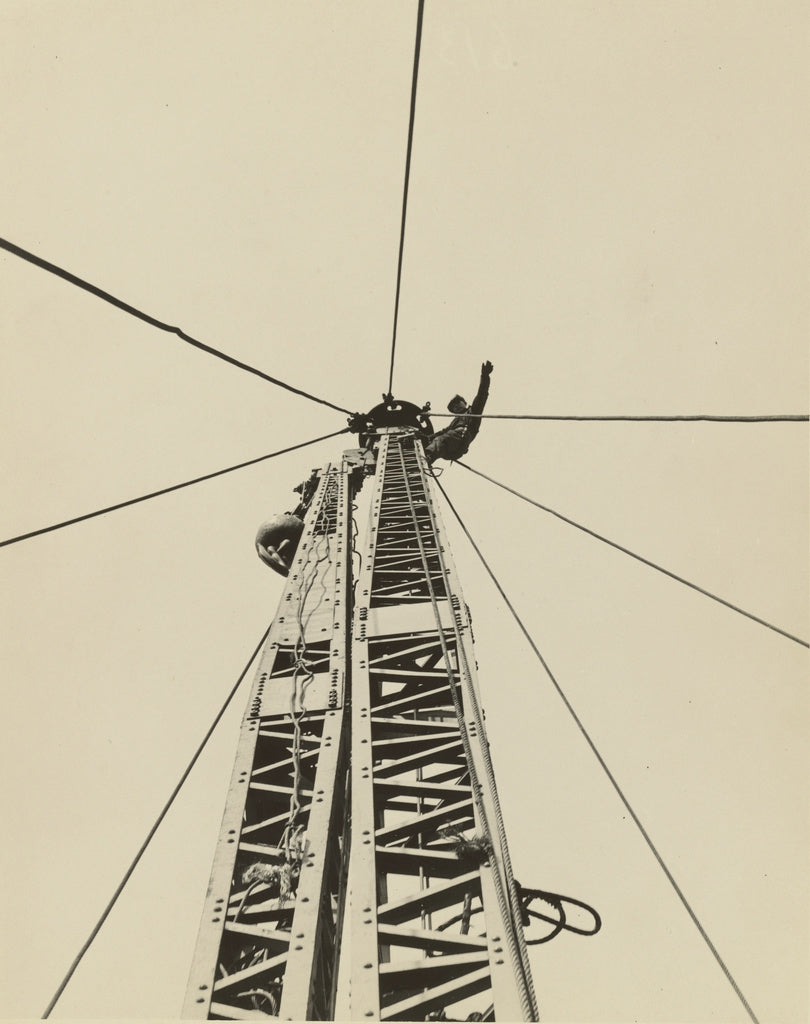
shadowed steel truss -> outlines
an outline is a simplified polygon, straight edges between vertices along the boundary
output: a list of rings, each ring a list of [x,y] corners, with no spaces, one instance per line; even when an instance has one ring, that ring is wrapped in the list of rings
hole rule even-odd
[[[352,579],[352,499],[363,475],[361,453],[347,452],[339,465],[325,466],[258,670],[242,732],[183,1015],[224,1019],[334,1019],[336,1004],[351,1020],[537,1020],[517,897],[485,733],[469,617],[435,503],[421,442],[411,428],[388,428],[378,435],[374,484],[359,573]]]
[[[347,751],[344,724],[351,547],[350,464],[344,461],[324,468],[305,521],[305,527],[258,667],[241,733],[184,1008],[183,1017],[223,1019],[327,1019],[333,1015],[343,870]]]
[[[486,1019],[521,1020],[537,1017],[509,860],[480,707],[469,617],[434,502],[421,444],[410,431],[391,431],[380,437],[375,485],[354,614],[352,668],[351,1004],[352,1019],[419,1020],[444,1011],[449,1019],[464,1019],[472,1010]]]

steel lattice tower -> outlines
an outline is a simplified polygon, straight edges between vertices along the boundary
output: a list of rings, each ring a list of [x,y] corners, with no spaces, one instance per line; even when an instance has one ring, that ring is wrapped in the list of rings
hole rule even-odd
[[[354,449],[322,468],[289,575],[260,660],[244,719],[184,1009],[184,1017],[219,1019],[334,1019],[336,1008],[353,1020],[537,1020],[521,918],[484,727],[470,621],[437,507],[433,484],[412,417],[395,426],[375,426],[365,451]],[[369,472],[374,479],[366,524],[354,521],[354,499]]]

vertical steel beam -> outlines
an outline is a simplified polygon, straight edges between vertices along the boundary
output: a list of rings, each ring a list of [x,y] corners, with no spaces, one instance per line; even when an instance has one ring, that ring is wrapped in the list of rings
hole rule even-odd
[[[356,471],[351,458],[324,467],[266,645],[262,653],[242,727],[183,1012],[184,1018],[245,1019],[330,1019],[333,1015],[338,947],[337,921],[344,856],[342,837],[345,808],[346,738],[344,724],[351,575],[352,477]]]
[[[469,617],[436,505],[422,447],[410,429],[382,430],[362,570],[358,581],[353,624],[351,763],[351,967],[350,1014],[352,1019],[419,1020],[444,1012],[449,1019],[464,1019],[472,1010],[484,1019],[533,1020],[537,1011],[480,703]]]

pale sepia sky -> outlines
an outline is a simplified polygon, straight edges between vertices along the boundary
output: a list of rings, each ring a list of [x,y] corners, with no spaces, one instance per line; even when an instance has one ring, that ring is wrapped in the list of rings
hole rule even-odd
[[[489,412],[542,414],[755,414],[808,412],[807,9],[801,2],[426,2],[394,387],[397,396],[440,409],[457,390],[471,397],[483,358],[495,363]],[[256,367],[353,410],[372,407],[387,385],[416,3],[1,0],[0,235]],[[292,504],[292,486],[345,447],[341,439],[0,550],[3,581],[2,1017],[39,1017],[274,612],[281,584],[254,556],[255,526]],[[453,466],[442,481],[762,1024],[808,1019],[807,651]],[[2,252],[4,539],[342,428],[345,419],[193,349]],[[449,514],[445,516],[473,620],[487,722],[516,876],[526,885],[568,894],[595,905],[605,922],[597,938],[563,935],[530,955],[543,1020],[581,1024],[746,1021],[745,1013]],[[808,639],[807,424],[486,422],[467,461],[481,470],[801,638]],[[240,694],[54,1013],[54,1018],[178,1018],[246,691]]]

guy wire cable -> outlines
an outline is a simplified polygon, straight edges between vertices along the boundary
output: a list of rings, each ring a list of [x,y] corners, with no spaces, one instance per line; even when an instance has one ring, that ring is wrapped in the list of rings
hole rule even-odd
[[[395,298],[394,315],[388,390],[391,394],[392,388],[401,280],[410,170],[415,113],[419,63],[424,6],[424,0],[419,0],[418,7],[410,109],[409,125],[404,182],[401,224]]]
[[[179,489],[235,471],[240,469],[348,432],[349,428],[344,429],[274,452],[165,488],[86,514],[1,541],[0,547],[6,546],[105,514]]]
[[[692,415],[556,415],[534,414],[479,414],[464,412],[465,416],[471,418],[488,419],[552,421],[597,422],[712,422],[745,423],[784,422],[810,422],[810,415],[804,414],[749,415],[745,416],[696,414]],[[453,418],[454,414],[430,412],[431,418]]]
[[[268,626],[196,750],[123,877],[86,941],[81,948],[42,1015],[42,1019],[47,1019],[95,938],[109,915],[122,892],[197,761],[260,651],[272,628],[272,622]]]
[[[805,647],[810,647],[810,643],[754,615],[697,585],[611,540],[515,490],[463,462],[456,460],[459,465],[532,505],[545,511],[566,523],[626,554],[646,565],[706,596],[726,607]]]
[[[758,1019],[675,879],[609,768],[584,725],[556,679],[540,651],[448,496],[438,479],[437,484],[452,512],[506,604],[509,610],[545,671],[565,706],[620,799],[681,902],[754,1024],[759,1024]]]
[[[184,332],[181,328],[167,324],[147,314],[96,286],[26,250],[0,237],[0,248],[88,292],[144,322],[163,331],[174,334],[188,344],[257,376],[279,387],[315,402],[351,415],[351,411],[286,383],[268,374],[198,340]]]

